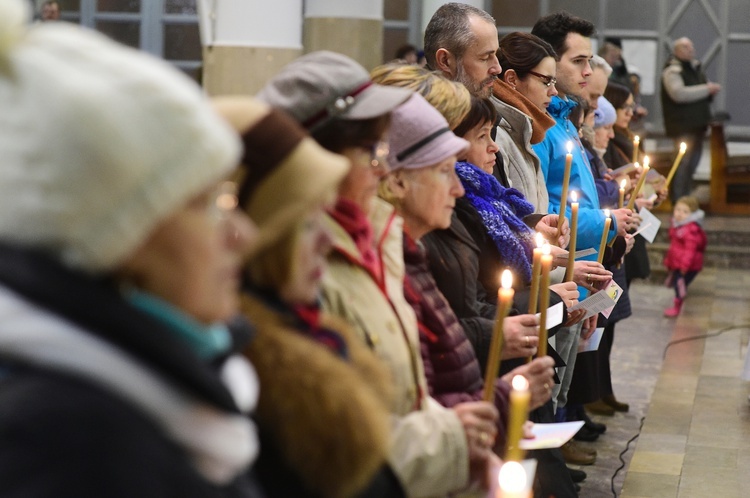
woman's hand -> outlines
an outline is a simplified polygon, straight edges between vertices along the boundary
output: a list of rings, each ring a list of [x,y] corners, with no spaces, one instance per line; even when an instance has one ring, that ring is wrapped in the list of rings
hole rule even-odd
[[[491,461],[492,452],[497,432],[497,423],[499,416],[497,409],[490,403],[482,401],[460,403],[452,408],[458,417],[463,427],[468,449],[470,477],[472,482],[480,482],[483,487],[487,485],[487,474]]]
[[[567,247],[570,237],[570,228],[567,219],[563,217],[562,228],[560,236],[557,238],[557,228],[559,219],[559,215],[555,214],[549,214],[542,217],[536,225],[535,230],[543,235],[543,236],[551,245],[561,247]]]
[[[510,384],[514,376],[521,375],[525,377],[529,383],[529,390],[531,394],[530,407],[531,411],[543,405],[550,399],[552,388],[554,385],[554,360],[549,356],[540,357],[535,359],[529,363],[518,367],[502,377],[502,379]]]
[[[600,264],[594,261],[577,261],[574,266],[573,281],[579,285],[593,292],[600,290],[612,279],[612,272],[608,271]]]
[[[581,331],[581,339],[588,340],[595,331],[597,322],[598,314],[596,314],[586,319],[583,324]]]
[[[635,238],[634,236],[630,234],[626,234],[625,237],[626,245],[626,249],[625,254],[628,254],[632,249],[634,245]]]
[[[561,298],[566,307],[570,307],[576,304],[579,296],[579,291],[575,282],[565,282],[552,285],[549,288]]]
[[[503,324],[504,347],[502,353],[502,360],[524,357],[531,357],[537,352],[539,337],[539,316],[528,315],[519,315],[506,318]]]
[[[611,211],[612,217],[616,220],[617,232],[618,235],[624,235],[634,226],[633,213],[631,209],[625,208],[621,208]]]

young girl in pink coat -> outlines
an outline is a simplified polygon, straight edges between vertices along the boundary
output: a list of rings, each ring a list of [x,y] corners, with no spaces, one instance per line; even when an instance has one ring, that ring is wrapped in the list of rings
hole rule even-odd
[[[674,286],[676,295],[672,307],[665,309],[664,315],[668,317],[676,317],[679,313],[686,295],[687,287],[703,267],[704,254],[707,242],[706,235],[701,225],[704,218],[704,212],[700,209],[697,201],[694,197],[684,196],[679,199],[674,206],[672,222],[669,231],[670,245],[664,259],[664,264],[670,272],[667,281],[667,286]]]

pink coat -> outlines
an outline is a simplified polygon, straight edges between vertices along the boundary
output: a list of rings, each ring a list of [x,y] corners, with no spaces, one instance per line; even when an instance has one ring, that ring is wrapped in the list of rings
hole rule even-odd
[[[687,223],[677,226],[673,222],[669,229],[670,245],[664,259],[664,264],[669,270],[686,271],[699,271],[703,268],[704,254],[707,242],[706,234],[698,222],[692,221]]]

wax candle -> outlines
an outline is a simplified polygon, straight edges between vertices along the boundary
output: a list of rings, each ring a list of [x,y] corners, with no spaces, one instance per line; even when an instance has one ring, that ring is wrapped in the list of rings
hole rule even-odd
[[[603,260],[606,245],[611,222],[610,212],[608,208],[604,210],[605,220],[604,229],[602,235],[600,243],[597,261],[601,264]]]
[[[498,290],[498,299],[495,323],[494,324],[486,370],[483,393],[483,399],[489,402],[493,402],[494,396],[494,388],[495,380],[499,372],[501,357],[503,346],[503,330],[504,320],[507,316],[511,308],[514,295],[514,290],[512,287],[512,273],[507,269],[502,272],[501,282],[501,286]]]
[[[619,202],[618,207],[623,209],[624,205],[624,201],[625,189],[627,183],[627,179],[623,179],[620,183],[619,194]]]
[[[540,316],[538,356],[547,356],[547,331],[546,324],[547,310],[549,306],[549,296],[550,274],[553,258],[551,254],[549,243],[545,243],[542,250],[541,265],[540,290],[539,304]]]
[[[640,137],[636,134],[633,140],[633,150],[632,163],[636,163],[638,159],[638,153],[639,149]]]
[[[523,457],[523,451],[519,446],[523,431],[523,426],[527,419],[530,399],[529,382],[523,375],[515,375],[512,380],[511,385],[509,414],[507,432],[507,448],[505,456],[505,461],[520,461]]]
[[[642,169],[641,174],[635,188],[631,194],[631,196],[627,206],[630,210],[634,209],[635,201],[638,194],[646,179],[648,172],[650,168],[648,162],[648,156],[645,156],[644,160],[644,164]]]
[[[567,266],[565,274],[564,281],[568,281],[572,280],[575,260],[575,252],[576,252],[578,205],[576,191],[571,191],[571,233],[570,242],[568,248],[569,253]]]
[[[563,180],[560,199],[560,207],[558,223],[558,228],[556,238],[560,238],[563,223],[566,212],[566,208],[570,175],[572,160],[572,153],[573,143],[569,140],[566,145],[567,150]]]
[[[686,151],[686,143],[682,142],[680,146],[678,154],[673,163],[668,174],[665,185],[665,188],[668,188],[679,165],[681,160],[684,155]]]
[[[536,240],[536,247],[533,251],[532,276],[531,283],[529,305],[529,314],[535,314],[537,311],[537,305],[539,289],[539,284],[543,238],[541,234],[537,233],[535,238]]]
[[[501,467],[498,476],[498,490],[494,498],[529,498],[529,491],[531,487],[529,481],[526,471],[521,463],[514,461],[507,461]]]

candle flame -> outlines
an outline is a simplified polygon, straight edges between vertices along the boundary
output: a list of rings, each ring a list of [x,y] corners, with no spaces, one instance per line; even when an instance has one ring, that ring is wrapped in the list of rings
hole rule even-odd
[[[536,244],[538,248],[541,248],[542,247],[544,243],[544,239],[541,233],[537,233],[536,236]]]
[[[543,256],[544,255],[549,255],[551,254],[551,250],[550,245],[549,243],[545,241],[542,247]]]
[[[605,209],[604,212],[605,218],[609,218],[610,216],[610,211],[609,209]]]
[[[501,285],[503,289],[510,289],[512,286],[513,277],[511,272],[507,269],[506,269],[502,271],[501,280]]]
[[[634,164],[634,167],[637,169],[635,170],[640,169],[640,165],[639,162],[636,161]]]
[[[570,195],[571,201],[572,202],[574,203],[577,202],[578,199],[576,191],[571,191]]]
[[[498,476],[498,483],[501,490],[505,493],[520,493],[526,490],[527,486],[527,476],[524,468],[519,462],[509,461],[504,463],[500,469]]]
[[[685,153],[687,146],[685,142],[682,142],[680,145],[680,151],[681,153]]]
[[[640,141],[640,137],[637,135],[635,135],[634,140],[634,141],[637,145]]]
[[[511,384],[513,389],[519,391],[526,391],[529,387],[529,383],[527,379],[522,375],[515,375],[512,380]]]
[[[573,144],[572,141],[568,141],[566,145],[567,151],[569,155],[571,153],[573,148]]]
[[[644,164],[644,168],[648,168],[650,163],[650,160],[648,155],[644,156],[644,161],[643,159]]]
[[[625,179],[623,179],[620,184],[620,188],[624,190],[625,189],[627,180]]]

